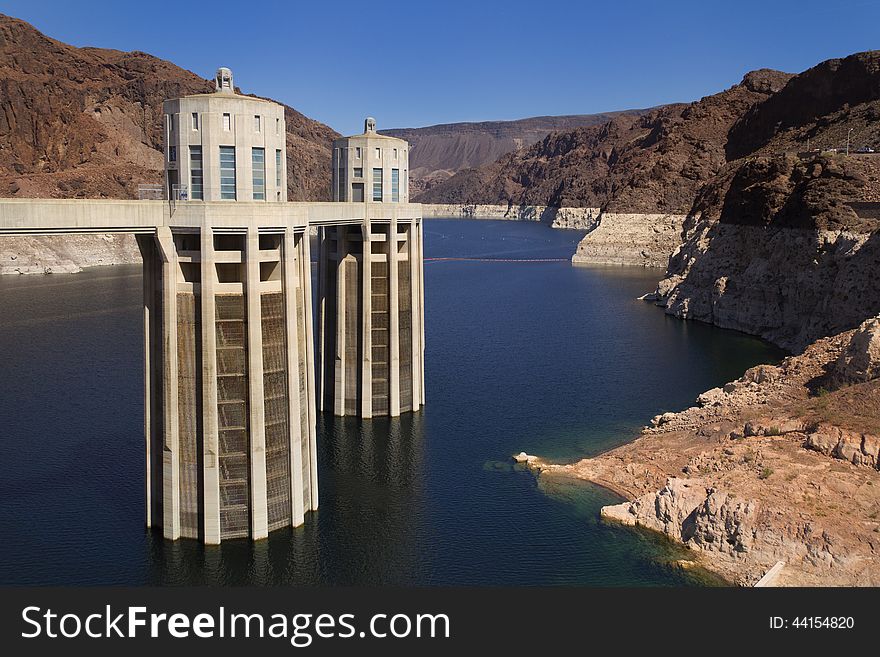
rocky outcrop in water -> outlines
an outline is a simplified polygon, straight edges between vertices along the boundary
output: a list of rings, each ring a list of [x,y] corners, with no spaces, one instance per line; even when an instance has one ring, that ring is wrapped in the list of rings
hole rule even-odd
[[[748,552],[752,548],[757,532],[758,507],[754,501],[739,500],[728,494],[685,479],[674,477],[667,480],[666,484],[660,491],[643,496],[629,503],[603,507],[600,514],[603,518],[627,525],[642,526],[668,535],[692,548],[711,552],[715,551],[732,555]]]
[[[880,547],[880,469],[880,377],[880,363],[875,344],[880,318],[871,318],[855,329],[815,342],[802,353],[775,365],[763,365],[750,369],[740,379],[701,394],[696,405],[683,411],[659,414],[634,442],[571,465],[550,464],[532,455],[521,460],[544,476],[573,476],[595,482],[623,494],[630,501],[602,509],[604,519],[653,529],[693,549],[698,562],[743,585],[753,585],[780,560],[785,564],[775,581],[776,585],[880,585],[875,559]]]

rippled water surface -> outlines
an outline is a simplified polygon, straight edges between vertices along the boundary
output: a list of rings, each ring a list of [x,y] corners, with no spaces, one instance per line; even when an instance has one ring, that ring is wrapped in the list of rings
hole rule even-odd
[[[111,267],[73,275],[0,278],[0,500],[0,584],[339,584],[680,585],[706,583],[698,576],[665,565],[683,554],[657,537],[599,523],[598,508],[617,499],[602,488],[562,481],[542,482],[511,465],[510,455],[522,450],[565,461],[596,453],[627,440],[656,413],[688,406],[699,392],[736,377],[753,364],[779,359],[780,352],[754,338],[676,319],[635,298],[652,289],[660,272],[635,268],[572,267],[567,261],[582,233],[519,222],[427,220],[425,234],[426,258],[500,258],[509,261],[431,260],[425,263],[427,408],[415,415],[369,421],[322,417],[319,426],[320,511],[297,530],[280,530],[258,544],[234,540],[208,549],[192,541],[167,542],[143,527],[142,344],[139,267]],[[563,258],[563,262],[512,262],[508,260]]]

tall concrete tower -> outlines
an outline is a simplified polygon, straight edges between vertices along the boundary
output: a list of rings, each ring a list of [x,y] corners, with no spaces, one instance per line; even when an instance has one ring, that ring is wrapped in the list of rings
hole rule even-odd
[[[229,69],[219,69],[215,92],[166,101],[166,178],[170,197],[176,204],[168,225],[159,227],[155,235],[138,235],[144,266],[148,525],[162,527],[165,538],[191,537],[211,544],[235,537],[265,538],[272,529],[302,524],[306,512],[317,508],[317,471],[315,459],[315,420],[309,241],[305,226],[282,219],[287,187],[283,106],[236,94]]]
[[[371,217],[370,204],[408,204],[408,142],[376,133],[375,119],[366,118],[364,134],[334,140],[332,162],[332,199],[341,203],[366,204],[366,221],[320,228],[319,237],[318,317],[320,354],[318,373],[318,408],[341,416],[352,415],[367,418],[418,410],[425,403],[424,362],[422,235],[421,219],[399,223],[397,211],[392,212],[390,220]]]

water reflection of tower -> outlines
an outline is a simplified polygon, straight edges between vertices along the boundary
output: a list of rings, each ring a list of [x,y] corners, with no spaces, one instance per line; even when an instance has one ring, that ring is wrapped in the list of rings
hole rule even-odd
[[[319,419],[319,462],[322,474],[322,511],[318,519],[318,528],[321,533],[321,558],[331,560],[339,570],[333,577],[334,583],[347,584],[416,583],[425,581],[424,573],[418,571],[429,563],[425,507],[425,416],[421,413],[408,413],[396,418],[376,418],[367,422],[325,414]],[[359,537],[356,543],[346,538],[347,531]]]
[[[325,414],[320,417],[318,459],[321,470],[322,508],[315,520],[295,529],[283,529],[270,534],[268,541],[225,541],[218,546],[203,547],[193,542],[152,541],[150,583],[167,585],[388,584],[418,584],[428,580],[424,565],[434,561],[430,556],[424,488],[425,470],[424,455],[425,425],[422,413],[409,413],[397,418],[377,418],[368,422]]]

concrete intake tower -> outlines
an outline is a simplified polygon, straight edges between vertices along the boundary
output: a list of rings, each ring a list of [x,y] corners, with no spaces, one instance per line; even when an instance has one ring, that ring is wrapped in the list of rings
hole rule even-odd
[[[320,347],[318,374],[318,409],[366,418],[418,410],[424,403],[424,362],[422,222],[403,221],[397,207],[408,202],[408,142],[376,133],[375,119],[366,118],[364,134],[338,139],[333,143],[332,192],[334,201],[364,206],[368,220],[354,224],[325,226],[319,232],[318,324]],[[372,216],[374,207],[390,205],[393,209],[387,219]]]
[[[170,224],[137,238],[144,260],[144,282],[148,525],[161,527],[166,538],[190,537],[210,544],[237,537],[264,538],[274,529],[303,524],[306,512],[317,509],[316,414],[319,410],[366,417],[418,410],[424,402],[423,369],[421,216],[406,201],[407,142],[377,135],[374,129],[334,144],[333,204],[288,204],[284,110],[277,103],[236,94],[229,69],[218,70],[215,92],[166,101],[166,189]],[[316,366],[312,319],[309,225],[318,225],[319,351]]]
[[[274,529],[303,524],[307,513],[318,508],[316,433],[318,411],[366,418],[417,411],[425,404],[422,222],[421,205],[408,203],[408,143],[378,134],[370,118],[363,134],[334,142],[331,202],[288,202],[285,109],[277,103],[236,93],[231,70],[221,67],[215,77],[215,91],[165,101],[164,182],[150,190],[153,200],[77,199],[0,199],[0,234],[134,233],[143,257],[144,409],[147,526],[161,529],[165,539],[193,538],[212,545],[233,538],[263,539]],[[318,230],[317,286],[318,340],[314,337],[310,231]]]

